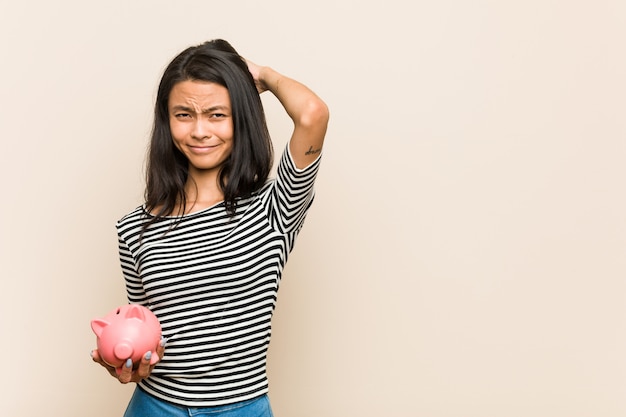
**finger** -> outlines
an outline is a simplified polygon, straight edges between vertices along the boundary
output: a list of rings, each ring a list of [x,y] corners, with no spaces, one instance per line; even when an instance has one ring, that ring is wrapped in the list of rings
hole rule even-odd
[[[148,351],[142,358],[140,363],[136,372],[139,377],[143,379],[144,378],[148,377],[151,371],[151,369],[150,363],[152,356],[152,352]]]
[[[162,359],[164,354],[165,348],[166,342],[167,344],[168,339],[163,337],[157,347],[156,352],[160,360],[161,359]]]
[[[121,372],[118,376],[118,380],[122,383],[125,384],[131,381],[132,375],[132,370],[133,364],[131,359],[129,358],[126,362],[124,366],[122,368]]]
[[[90,354],[92,358],[93,361],[99,364],[103,367],[113,376],[117,378],[117,374],[115,368],[106,363],[99,354],[98,349],[93,349]]]
[[[258,71],[258,65],[248,59],[245,59],[247,65],[250,72],[255,76]]]

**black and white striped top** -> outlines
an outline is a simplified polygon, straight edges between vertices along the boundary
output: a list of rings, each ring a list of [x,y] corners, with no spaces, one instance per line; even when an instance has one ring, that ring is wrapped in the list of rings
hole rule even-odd
[[[282,271],[314,197],[313,185],[319,168],[320,158],[302,171],[296,168],[287,146],[278,166],[276,178],[270,181],[255,195],[238,201],[236,216],[229,217],[223,203],[182,217],[171,217],[152,225],[140,239],[141,226],[149,216],[142,205],[118,222],[119,251],[129,302],[148,306],[160,320],[164,336],[168,339],[164,356],[147,379],[139,383],[141,388],[159,398],[177,404],[194,407],[209,407],[242,401],[267,393],[266,356],[271,334],[271,321]]]

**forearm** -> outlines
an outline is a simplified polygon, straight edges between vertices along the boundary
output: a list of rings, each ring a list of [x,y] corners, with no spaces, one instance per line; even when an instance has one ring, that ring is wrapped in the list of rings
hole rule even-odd
[[[328,118],[328,110],[325,104],[316,94],[303,84],[295,80],[283,75],[269,67],[261,67],[259,74],[259,78],[263,86],[276,96],[283,106],[290,117],[296,125],[303,124],[319,123],[321,118],[323,120]]]
[[[311,90],[301,83],[283,75],[269,67],[260,67],[258,79],[262,87],[268,90],[277,97],[294,124],[294,131],[290,143],[290,149],[298,167],[303,168],[313,161],[321,151],[329,118],[329,110],[325,103]]]

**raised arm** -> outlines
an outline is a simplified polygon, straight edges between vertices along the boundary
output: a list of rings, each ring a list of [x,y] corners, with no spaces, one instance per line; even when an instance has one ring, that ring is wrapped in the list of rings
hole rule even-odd
[[[312,163],[321,152],[327,128],[329,117],[329,110],[325,103],[312,91],[307,87],[299,82],[283,75],[267,66],[260,66],[248,61],[248,66],[260,93],[268,90],[277,97],[294,123],[294,128],[290,142],[290,151],[296,165],[299,169],[303,169]]]

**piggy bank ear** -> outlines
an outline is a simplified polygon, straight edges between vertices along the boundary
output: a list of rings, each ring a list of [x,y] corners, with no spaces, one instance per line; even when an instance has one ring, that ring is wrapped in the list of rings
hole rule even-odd
[[[127,311],[125,315],[126,320],[127,319],[134,318],[140,319],[141,321],[145,321],[145,317],[144,312],[140,306],[138,305],[131,305]]]
[[[110,323],[102,319],[95,319],[91,321],[91,325],[92,329],[97,336],[100,337],[105,327],[107,327]]]

